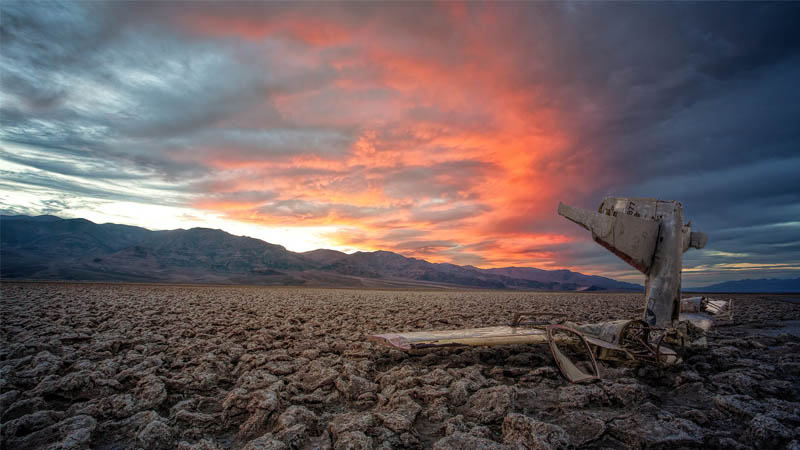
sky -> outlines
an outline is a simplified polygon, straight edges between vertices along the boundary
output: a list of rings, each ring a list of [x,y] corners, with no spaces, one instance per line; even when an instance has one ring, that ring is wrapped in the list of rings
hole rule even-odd
[[[684,253],[684,285],[689,287],[742,278],[795,278],[800,270],[800,3],[545,3],[394,2],[390,3],[34,2],[0,2],[0,209],[7,214],[50,214],[163,229],[209,227],[263,239],[297,252],[327,247],[348,252],[384,249],[431,261],[483,267],[523,266],[572,270],[642,283],[643,276],[592,241],[588,232],[556,215],[558,201],[595,210],[605,196],[648,197],[682,201],[685,218],[710,237],[706,249]]]

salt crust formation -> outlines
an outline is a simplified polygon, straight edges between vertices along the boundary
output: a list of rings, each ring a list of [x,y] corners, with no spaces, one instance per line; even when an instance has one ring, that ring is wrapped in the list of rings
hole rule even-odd
[[[603,381],[586,385],[570,385],[559,374],[547,350],[542,346],[442,349],[405,354],[366,342],[366,337],[377,332],[486,326],[505,323],[516,310],[560,311],[584,322],[636,316],[641,294],[600,294],[493,292],[434,292],[40,283],[2,283],[2,349],[0,353],[0,407],[2,411],[2,449],[144,448],[149,449],[379,449],[402,448],[478,449],[657,448],[797,448],[800,431],[800,339],[786,333],[756,333],[760,326],[769,331],[777,322],[800,319],[800,306],[759,296],[735,296],[737,325],[715,328],[709,337],[710,349],[688,355],[685,363],[671,369],[603,367]]]

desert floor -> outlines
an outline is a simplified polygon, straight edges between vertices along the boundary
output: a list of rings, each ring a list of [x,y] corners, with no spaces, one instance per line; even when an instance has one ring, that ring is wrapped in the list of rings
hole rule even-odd
[[[572,386],[559,373],[546,346],[523,345],[488,348],[447,348],[405,353],[367,342],[367,335],[383,332],[487,326],[507,323],[515,311],[563,311],[579,322],[638,317],[642,294],[593,294],[477,291],[440,292],[347,290],[287,288],[37,283],[1,283],[0,407],[2,411],[2,449],[86,448],[280,449],[285,448],[421,448],[454,449],[546,448],[800,448],[800,304],[788,300],[799,296],[715,295],[735,302],[735,324],[714,329],[709,337],[710,349],[689,353],[684,364],[666,369],[601,365],[603,381]]]

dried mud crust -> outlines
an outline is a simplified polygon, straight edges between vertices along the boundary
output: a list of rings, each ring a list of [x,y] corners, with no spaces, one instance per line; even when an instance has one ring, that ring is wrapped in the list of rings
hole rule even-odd
[[[506,323],[515,311],[565,312],[579,322],[634,317],[642,306],[641,294],[583,294],[473,291],[465,292],[436,292],[37,283],[3,283],[1,295],[0,406],[2,410],[2,449],[83,448],[284,449],[301,448],[429,448],[444,449],[505,448],[797,448],[800,431],[800,339],[783,333],[771,336],[752,335],[753,328],[771,322],[800,320],[800,306],[760,296],[718,296],[735,300],[737,326],[717,328],[710,337],[711,349],[689,355],[685,364],[666,370],[601,366],[603,381],[587,385],[570,385],[559,375],[546,346],[513,346],[489,348],[437,349],[407,354],[366,342],[367,335],[383,332],[487,326]]]

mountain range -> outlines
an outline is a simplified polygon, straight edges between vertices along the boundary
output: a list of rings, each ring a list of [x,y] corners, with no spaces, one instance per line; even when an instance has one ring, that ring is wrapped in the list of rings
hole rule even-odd
[[[642,286],[597,276],[589,276],[566,270],[545,270],[521,267],[487,269],[443,263],[434,263],[386,251],[345,253],[325,248],[302,253],[292,252],[280,246],[249,237],[235,236],[220,230],[204,228],[153,231],[138,227],[115,224],[97,224],[84,219],[64,219],[53,216],[16,216],[2,215],[0,219],[0,279],[11,279],[185,283],[278,285],[298,285],[328,287],[371,287],[382,288],[405,287],[442,289],[459,288],[520,289],[564,291],[639,291]]]
[[[438,289],[459,288],[516,289],[562,291],[642,291],[642,286],[599,276],[591,276],[567,270],[545,270],[527,267],[481,268],[443,263],[434,263],[386,251],[344,253],[326,248],[300,253],[290,251],[281,246],[248,237],[235,236],[221,230],[200,228],[154,231],[139,227],[107,223],[100,225],[84,219],[64,219],[49,215],[38,216],[2,215],[0,219],[0,279],[59,280],[89,281],[277,285],[295,285],[327,287],[422,288]],[[730,281],[708,286],[683,289],[690,292],[800,292],[800,278],[794,279],[767,279]]]
[[[796,293],[800,292],[800,277],[793,279],[749,279],[729,281],[697,288],[685,288],[683,291],[713,293],[749,293],[753,292],[764,293]]]

